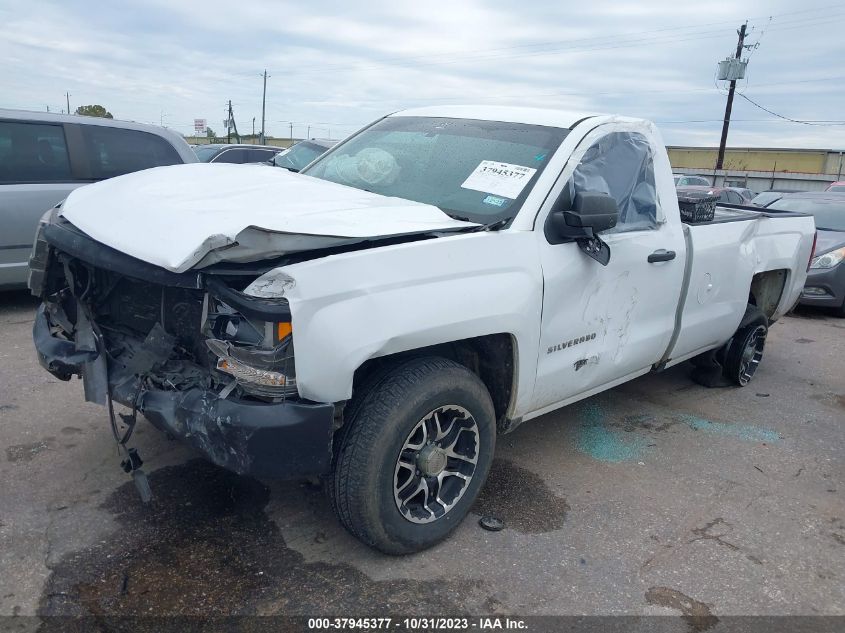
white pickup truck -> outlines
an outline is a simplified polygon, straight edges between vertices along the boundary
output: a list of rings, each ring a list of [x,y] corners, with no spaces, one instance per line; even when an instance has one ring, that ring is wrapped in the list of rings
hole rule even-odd
[[[814,247],[814,219],[801,214],[718,207],[714,218],[698,224],[682,223],[667,154],[655,126],[641,119],[518,108],[461,106],[408,110],[382,118],[341,143],[298,174],[263,166],[198,164],[151,169],[78,189],[42,220],[31,260],[30,288],[41,298],[33,337],[43,366],[59,378],[82,374],[87,400],[107,404],[116,438],[124,450],[138,412],[160,429],[193,445],[221,467],[265,477],[322,476],[339,519],[358,539],[387,553],[404,553],[426,548],[444,537],[466,516],[488,473],[497,436],[526,421],[646,373],[695,359],[702,382],[747,384],[761,359],[767,328],[798,301]],[[124,467],[143,480],[138,453],[128,448]],[[121,418],[114,415],[113,400],[134,410]]]

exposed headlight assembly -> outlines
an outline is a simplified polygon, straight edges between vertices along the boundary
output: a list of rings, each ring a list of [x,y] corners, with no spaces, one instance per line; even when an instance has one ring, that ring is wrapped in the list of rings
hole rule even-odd
[[[810,265],[810,269],[827,269],[832,268],[842,262],[845,257],[845,247],[843,247],[818,256],[813,258]]]
[[[234,377],[240,387],[247,393],[254,395],[275,398],[289,397],[297,395],[292,343],[289,337],[281,343],[269,349],[252,346],[236,346],[229,342],[216,339],[206,339],[207,346],[217,358],[217,369]]]
[[[296,396],[297,392],[293,351],[292,329],[289,314],[263,314],[254,309],[242,310],[249,314],[244,315],[241,308],[208,293],[204,308],[205,318],[202,332],[207,336],[206,345],[216,358],[216,369],[233,377],[240,388],[248,394],[274,399]],[[220,394],[227,394],[235,385],[231,385]]]

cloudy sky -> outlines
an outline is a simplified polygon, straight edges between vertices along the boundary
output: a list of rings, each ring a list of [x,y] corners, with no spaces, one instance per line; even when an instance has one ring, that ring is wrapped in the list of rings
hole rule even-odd
[[[303,135],[340,137],[387,112],[418,105],[466,103],[510,104],[627,114],[656,120],[669,144],[718,145],[727,87],[714,79],[716,62],[735,52],[738,26],[748,18],[750,51],[747,78],[738,85],[738,91],[777,115],[816,124],[797,123],[778,118],[738,96],[734,105],[729,145],[845,148],[845,4],[828,1],[650,1],[582,2],[490,0],[367,0],[363,2],[283,2],[279,0],[153,0],[146,3],[0,0],[0,107],[61,111],[69,91],[71,110],[82,104],[103,103],[117,118],[164,124],[186,134],[192,131],[194,118],[204,118],[220,133],[227,100],[231,99],[240,132],[260,128],[262,71],[268,69],[266,124],[268,135]]]

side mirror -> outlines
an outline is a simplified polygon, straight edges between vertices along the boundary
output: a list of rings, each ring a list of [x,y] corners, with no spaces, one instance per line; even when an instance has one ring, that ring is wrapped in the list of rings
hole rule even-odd
[[[598,233],[616,226],[619,214],[617,204],[614,198],[608,194],[600,192],[582,192],[577,194],[569,209],[569,194],[565,190],[554,206],[562,209],[555,208],[549,215],[544,230],[550,244],[557,244],[573,240],[577,242],[579,247],[585,254],[606,266],[610,259],[610,248],[598,237]]]
[[[558,211],[553,211],[550,215],[550,220],[559,237],[571,239],[592,238],[598,233],[616,226],[619,214],[617,204],[614,198],[608,194],[600,192],[581,192],[576,195],[571,208]]]

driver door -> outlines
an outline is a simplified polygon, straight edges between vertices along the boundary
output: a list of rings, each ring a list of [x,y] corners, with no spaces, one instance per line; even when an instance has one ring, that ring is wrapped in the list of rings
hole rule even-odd
[[[593,130],[582,140],[562,175],[572,174],[556,186],[562,194],[565,186],[574,201],[574,193],[591,191],[609,194],[616,200],[620,215],[616,227],[600,234],[612,254],[606,267],[584,254],[575,242],[551,244],[543,230],[537,230],[544,283],[539,356],[532,410],[538,410],[571,401],[646,372],[660,359],[671,340],[684,272],[685,246],[680,223],[665,220],[657,191],[675,192],[668,168],[657,170],[662,182],[655,182],[654,158],[659,152],[643,134],[627,130],[624,124],[608,124]],[[672,259],[664,252],[664,261],[650,262],[648,257],[665,250],[676,253]],[[538,223],[548,219],[541,214]]]

